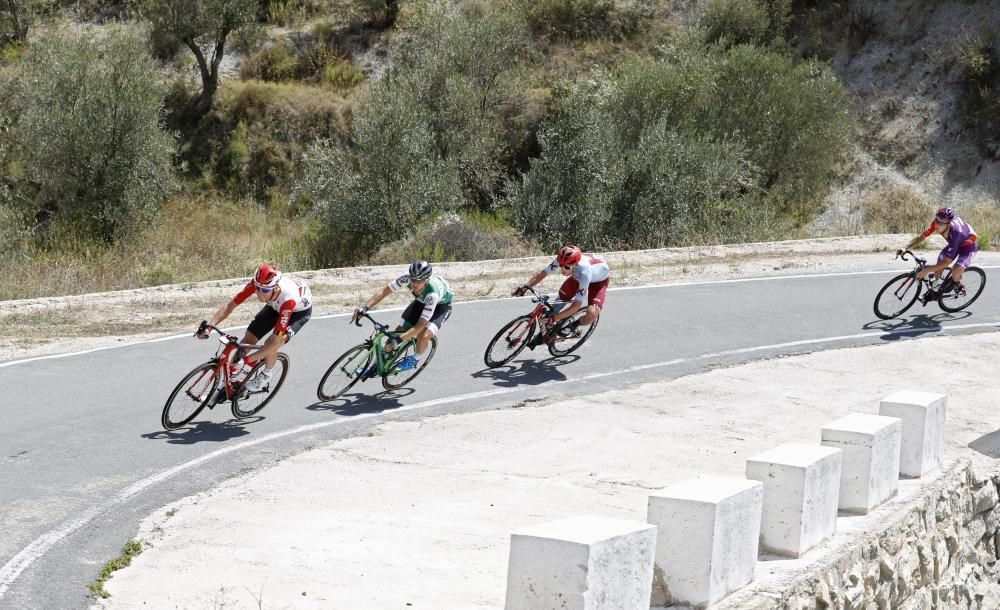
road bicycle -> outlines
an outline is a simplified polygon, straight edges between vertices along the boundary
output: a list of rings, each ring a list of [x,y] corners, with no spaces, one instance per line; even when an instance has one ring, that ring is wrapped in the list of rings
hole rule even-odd
[[[357,326],[361,327],[361,318],[366,318],[375,326],[371,336],[362,343],[349,349],[334,362],[322,377],[317,390],[317,396],[322,402],[336,399],[359,382],[377,376],[381,377],[383,387],[388,391],[399,389],[415,379],[427,366],[436,351],[437,339],[432,337],[426,353],[411,369],[403,362],[416,353],[417,341],[416,336],[399,343],[397,339],[401,332],[392,331],[389,326],[380,323],[366,313],[360,315],[353,321]],[[390,353],[386,348],[386,342],[395,345]]]
[[[958,286],[951,278],[951,267],[947,268],[939,277],[926,276],[918,280],[916,273],[928,265],[926,259],[918,257],[911,251],[907,250],[896,256],[905,261],[911,256],[915,266],[912,271],[898,275],[887,282],[877,294],[874,304],[874,312],[880,319],[891,319],[902,315],[919,299],[924,306],[933,301],[937,301],[941,309],[947,312],[957,312],[971,305],[982,294],[986,281],[985,273],[981,268],[973,266],[966,268]]]
[[[525,347],[545,343],[550,353],[556,357],[566,356],[576,350],[586,342],[596,329],[599,319],[595,319],[588,327],[581,327],[579,321],[588,313],[585,306],[571,316],[560,321],[550,328],[546,327],[542,319],[557,312],[560,307],[568,305],[570,301],[551,301],[551,296],[538,293],[529,286],[522,286],[532,293],[532,302],[537,304],[531,313],[517,317],[500,329],[488,345],[483,359],[487,367],[494,368],[505,365],[517,356]]]
[[[246,359],[247,350],[259,349],[260,345],[240,343],[235,336],[229,335],[214,325],[203,322],[198,332],[216,332],[221,345],[213,358],[195,368],[183,378],[170,395],[163,409],[161,421],[164,430],[175,430],[189,423],[207,406],[210,408],[230,400],[233,417],[245,418],[255,415],[271,401],[280,389],[288,373],[290,362],[286,354],[279,352],[269,385],[257,392],[251,392],[244,387],[266,365],[263,360],[253,363]]]

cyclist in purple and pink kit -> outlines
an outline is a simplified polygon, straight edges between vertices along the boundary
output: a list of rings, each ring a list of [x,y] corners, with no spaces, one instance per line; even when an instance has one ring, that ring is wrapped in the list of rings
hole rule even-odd
[[[921,279],[929,273],[935,273],[939,275],[954,261],[951,275],[941,287],[940,294],[952,290],[960,294],[964,289],[961,280],[965,269],[970,265],[978,249],[976,233],[970,225],[957,216],[952,208],[942,207],[937,210],[931,225],[922,233],[909,242],[903,249],[897,250],[897,255],[911,248],[934,233],[941,234],[948,243],[939,255],[937,264],[924,267],[917,272],[917,277]]]

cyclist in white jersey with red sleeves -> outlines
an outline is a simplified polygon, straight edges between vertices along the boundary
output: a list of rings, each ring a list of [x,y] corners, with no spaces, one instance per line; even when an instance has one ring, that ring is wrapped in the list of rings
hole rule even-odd
[[[270,379],[279,348],[289,341],[309,321],[312,311],[311,290],[303,280],[284,277],[274,264],[265,263],[259,266],[253,277],[242,290],[216,312],[208,322],[217,326],[229,316],[235,308],[255,294],[264,305],[250,324],[241,342],[255,344],[269,332],[274,331],[261,348],[246,357],[250,362],[265,361],[265,367],[244,386],[251,392],[258,392],[266,388]],[[207,338],[207,333],[195,334],[201,339]]]
[[[570,243],[562,247],[553,261],[529,279],[526,286],[532,287],[539,283],[551,272],[557,270],[566,278],[559,291],[559,299],[563,301],[572,301],[569,306],[565,306],[555,313],[548,322],[551,325],[571,316],[586,306],[587,312],[576,325],[589,325],[598,319],[603,307],[610,276],[610,268],[602,256],[591,253],[583,253],[580,248]],[[513,296],[521,296],[527,292],[526,287],[522,286],[513,291]]]

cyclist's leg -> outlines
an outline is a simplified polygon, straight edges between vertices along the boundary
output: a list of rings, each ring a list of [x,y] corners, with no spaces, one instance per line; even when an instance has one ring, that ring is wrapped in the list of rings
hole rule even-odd
[[[425,329],[418,335],[417,340],[416,355],[418,359],[422,358],[425,353],[431,339],[436,336],[441,327],[447,321],[451,314],[452,310],[451,303],[437,305]]]
[[[609,281],[606,279],[601,282],[593,284],[589,287],[587,312],[580,320],[581,325],[590,325],[598,318],[603,308]]]
[[[972,242],[967,245],[963,244],[959,249],[957,257],[952,268],[951,276],[956,284],[960,284],[964,273],[965,269],[970,266],[978,250],[978,242]]]

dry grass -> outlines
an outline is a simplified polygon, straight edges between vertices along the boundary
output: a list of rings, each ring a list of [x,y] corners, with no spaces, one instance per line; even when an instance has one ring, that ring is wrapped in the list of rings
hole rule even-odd
[[[64,243],[55,248],[42,250],[26,244],[13,256],[5,256],[0,262],[0,272],[8,280],[0,286],[0,300],[79,294],[221,278],[247,276],[256,264],[269,259],[290,270],[313,267],[310,251],[311,227],[306,220],[286,217],[282,212],[269,211],[254,204],[206,197],[183,196],[168,202],[160,219],[134,238],[109,247],[86,243]]]

